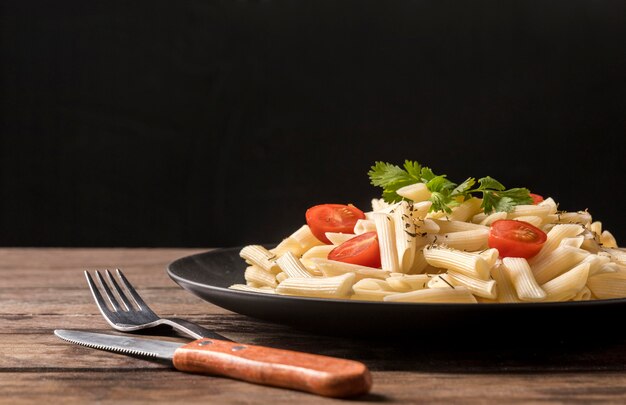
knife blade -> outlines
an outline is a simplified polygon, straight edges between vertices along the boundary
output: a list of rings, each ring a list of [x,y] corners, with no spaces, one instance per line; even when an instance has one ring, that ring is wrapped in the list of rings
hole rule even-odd
[[[153,361],[166,362],[181,371],[204,374],[218,375],[259,384],[299,390],[324,396],[342,398],[365,394],[371,389],[372,381],[368,368],[362,363],[355,361],[313,354],[238,343],[207,338],[199,339],[186,344],[151,339],[72,330],[55,330],[54,334],[60,338],[69,342],[91,348],[146,358]]]

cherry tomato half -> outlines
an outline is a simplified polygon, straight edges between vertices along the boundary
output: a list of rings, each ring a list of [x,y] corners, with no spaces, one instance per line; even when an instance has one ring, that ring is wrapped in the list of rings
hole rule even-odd
[[[356,264],[369,267],[381,268],[381,260],[378,240],[376,231],[364,233],[346,241],[335,248],[328,254],[328,259],[348,263]]]
[[[515,257],[530,258],[536,255],[541,249],[547,238],[545,233],[531,224],[523,221],[511,220],[497,220],[492,223],[488,239],[488,245],[492,248],[496,248],[499,252],[500,257]]]
[[[535,205],[536,205],[544,200],[543,196],[542,196],[538,194],[530,193],[530,197],[532,198],[534,206]]]
[[[360,210],[351,204],[347,205],[339,204],[323,204],[312,207],[307,210],[305,215],[307,223],[315,237],[326,244],[332,244],[325,235],[326,232],[346,233],[351,234],[358,219],[365,219],[365,214]]]

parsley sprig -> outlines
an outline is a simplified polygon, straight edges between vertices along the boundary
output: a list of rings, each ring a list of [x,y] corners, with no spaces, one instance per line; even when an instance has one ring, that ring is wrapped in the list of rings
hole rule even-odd
[[[396,202],[404,199],[396,193],[399,188],[418,183],[424,183],[431,193],[430,200],[432,204],[430,211],[443,211],[450,213],[453,207],[477,194],[482,198],[481,206],[484,212],[501,211],[508,212],[512,210],[515,205],[526,204],[532,204],[532,199],[527,188],[515,188],[509,189],[493,178],[488,176],[478,179],[470,177],[461,183],[457,184],[449,180],[446,175],[436,175],[429,167],[423,166],[415,161],[405,160],[403,167],[389,163],[377,161],[368,173],[372,184],[383,188],[383,199],[388,202]]]

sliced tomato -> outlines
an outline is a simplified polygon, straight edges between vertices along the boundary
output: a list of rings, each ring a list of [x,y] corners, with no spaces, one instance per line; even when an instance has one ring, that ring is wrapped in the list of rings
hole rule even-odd
[[[365,219],[365,214],[360,210],[351,204],[347,205],[339,204],[323,204],[312,207],[307,210],[305,215],[307,223],[315,237],[326,244],[332,244],[325,235],[326,232],[346,233],[351,234],[358,219]]]
[[[540,229],[527,222],[514,220],[497,220],[492,223],[488,239],[488,245],[492,248],[496,248],[499,252],[500,257],[515,257],[530,258],[536,255],[541,249],[548,236]]]
[[[536,205],[544,200],[543,196],[542,196],[538,194],[530,193],[530,197],[532,198],[534,206],[535,205]]]
[[[329,254],[327,259],[349,263],[370,267],[381,268],[381,260],[377,233],[373,231],[364,233],[346,241],[335,248]]]

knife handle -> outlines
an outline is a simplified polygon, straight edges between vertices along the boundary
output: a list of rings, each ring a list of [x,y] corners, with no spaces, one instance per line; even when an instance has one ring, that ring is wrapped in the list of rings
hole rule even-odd
[[[288,388],[330,397],[347,397],[365,394],[370,390],[372,383],[371,375],[367,367],[362,363],[354,361],[306,353],[204,338],[192,342],[177,349],[173,357],[174,368],[183,371],[197,373],[219,375],[259,384]]]

